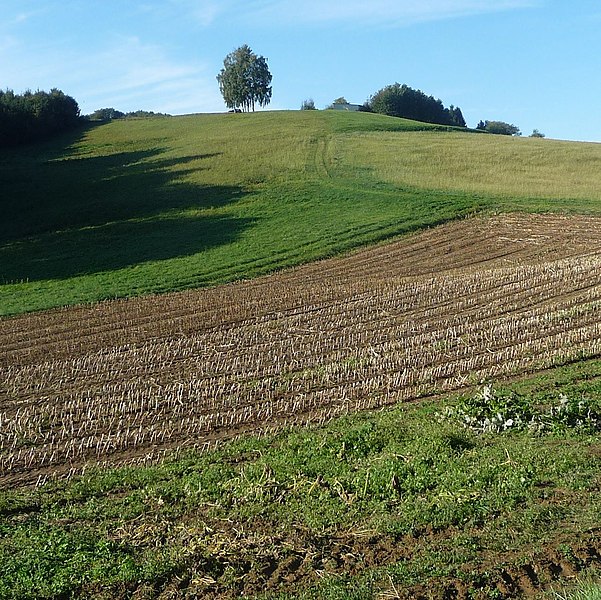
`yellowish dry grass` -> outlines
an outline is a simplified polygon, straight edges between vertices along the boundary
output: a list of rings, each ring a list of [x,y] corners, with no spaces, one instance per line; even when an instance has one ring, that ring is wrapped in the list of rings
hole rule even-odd
[[[375,179],[395,184],[407,185],[431,189],[473,192],[505,197],[567,198],[597,200],[601,199],[601,144],[568,142],[555,140],[484,135],[456,132],[370,132],[366,133],[353,133],[337,139],[337,153],[346,167],[357,169],[371,169]]]

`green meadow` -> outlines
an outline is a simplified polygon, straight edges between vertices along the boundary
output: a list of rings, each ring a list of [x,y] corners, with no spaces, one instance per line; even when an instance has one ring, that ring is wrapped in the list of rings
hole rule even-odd
[[[110,298],[173,291],[243,279],[327,256],[483,210],[552,210],[598,212],[601,206],[601,181],[595,175],[601,160],[601,145],[511,138],[465,132],[380,115],[326,111],[290,111],[123,120],[91,125],[48,143],[0,151],[1,219],[0,224],[0,316]]]

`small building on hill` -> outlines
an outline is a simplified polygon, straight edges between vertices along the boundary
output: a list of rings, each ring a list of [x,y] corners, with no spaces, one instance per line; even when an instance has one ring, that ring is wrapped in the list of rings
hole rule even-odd
[[[334,103],[329,107],[333,110],[358,111],[361,109],[361,105],[351,104],[347,102],[344,103]]]

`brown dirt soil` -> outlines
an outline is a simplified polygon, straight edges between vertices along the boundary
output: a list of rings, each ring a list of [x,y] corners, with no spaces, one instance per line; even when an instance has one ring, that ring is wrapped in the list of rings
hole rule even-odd
[[[258,279],[211,289],[75,307],[0,320],[0,487],[43,482],[47,477],[74,474],[89,464],[116,464],[157,460],[166,453],[181,448],[207,448],[218,441],[248,432],[259,433],[290,425],[321,422],[346,412],[368,409],[458,389],[485,379],[515,376],[601,353],[601,219],[593,217],[513,214],[453,222],[387,244]]]
[[[255,595],[264,592],[293,593],[316,584],[323,578],[337,575],[352,576],[371,570],[403,563],[419,562],[421,551],[442,546],[458,533],[454,529],[397,538],[387,535],[358,531],[336,536],[319,536],[308,531],[276,532],[269,526],[254,525],[251,531],[233,531],[222,525],[210,530],[214,540],[209,554],[206,548],[191,550],[185,565],[167,580],[150,585],[144,584],[134,589],[112,590],[112,598],[161,599],[188,599],[227,600]],[[501,598],[506,599],[539,597],[541,593],[559,582],[568,581],[585,569],[601,567],[601,543],[598,530],[586,533],[568,543],[559,543],[537,551],[483,550],[477,563],[463,565],[445,576],[420,573],[415,578],[421,583],[397,582],[391,577],[382,577],[375,597],[408,600]],[[191,529],[191,539],[199,533]]]

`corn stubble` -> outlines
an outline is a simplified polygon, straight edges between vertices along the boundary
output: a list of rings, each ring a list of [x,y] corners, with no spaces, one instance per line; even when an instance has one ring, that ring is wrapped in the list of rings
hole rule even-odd
[[[78,473],[88,465],[138,463],[158,460],[166,453],[189,448],[207,449],[222,440],[249,432],[257,434],[290,426],[320,423],[347,412],[371,409],[458,389],[478,382],[534,371],[601,353],[601,219],[552,215],[503,215],[451,223],[389,244],[255,280],[205,290],[71,308],[0,321],[0,486],[41,482],[51,477]]]

